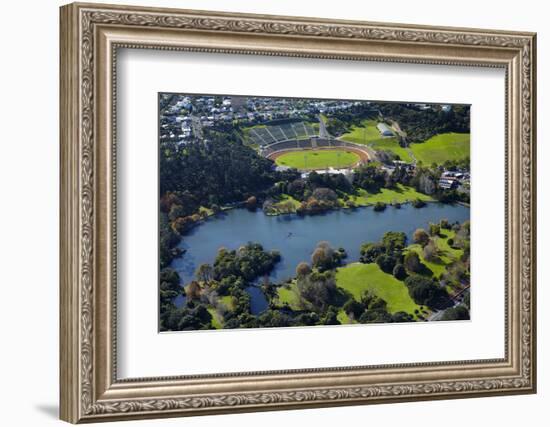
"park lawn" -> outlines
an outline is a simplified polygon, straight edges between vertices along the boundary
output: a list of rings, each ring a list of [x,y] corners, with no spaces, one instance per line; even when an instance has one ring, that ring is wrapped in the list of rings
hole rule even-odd
[[[361,126],[355,126],[348,132],[342,135],[340,139],[350,142],[366,145],[373,141],[383,139],[380,134],[377,128],[378,121],[366,119],[361,122]]]
[[[366,206],[373,205],[379,202],[387,204],[396,203],[405,203],[414,201],[418,199],[428,202],[434,200],[431,196],[418,192],[414,188],[405,186],[401,184],[397,184],[395,189],[382,188],[379,193],[370,193],[363,189],[358,189],[358,195],[350,195],[350,199],[358,206]]]
[[[291,284],[287,285],[280,286],[277,290],[277,298],[280,306],[283,306],[286,302],[291,309],[296,310],[300,310],[299,303],[299,299],[297,286],[294,280]]]
[[[438,279],[441,275],[441,274],[445,272],[446,264],[442,258],[436,261],[429,261],[424,258],[423,253],[422,247],[418,244],[411,244],[406,248],[405,253],[408,251],[414,251],[419,255],[421,263],[425,265],[433,274]]]
[[[218,329],[222,329],[222,323],[217,312],[215,308],[212,307],[208,307],[207,309],[209,313],[210,313],[212,317],[211,324],[213,328]]]
[[[421,161],[425,164],[430,165],[433,163],[441,164],[448,160],[460,160],[470,156],[470,133],[445,133],[436,135],[422,143],[413,143],[409,146],[418,162]]]
[[[359,302],[362,294],[366,291],[370,291],[387,302],[387,308],[389,313],[395,313],[401,311],[408,313],[416,317],[415,310],[420,310],[420,306],[415,303],[410,296],[407,287],[403,282],[398,280],[393,276],[382,271],[377,264],[373,263],[369,264],[354,263],[338,269],[336,275],[337,286],[347,291]]]
[[[441,229],[440,232],[440,237],[436,240],[436,244],[438,248],[442,253],[443,255],[451,260],[457,260],[463,255],[464,251],[460,249],[453,248],[447,243],[448,239],[452,238],[454,239],[456,234],[453,230]]]
[[[225,306],[227,310],[233,310],[234,308],[234,299],[231,295],[227,295],[219,298],[219,301]]]
[[[351,166],[360,161],[359,155],[350,151],[325,149],[321,150],[306,150],[286,153],[276,159],[276,165],[285,166],[302,170],[323,169],[330,167],[341,168]]]
[[[422,263],[430,270],[431,270],[436,278],[440,278],[441,274],[445,272],[447,266],[460,258],[463,254],[463,250],[451,248],[446,241],[450,238],[454,238],[455,231],[442,229],[440,232],[440,236],[436,238],[436,245],[440,251],[439,259],[434,261],[429,261],[424,258],[422,247],[418,244],[412,244],[408,246],[406,250],[411,250],[416,252],[419,256]]]

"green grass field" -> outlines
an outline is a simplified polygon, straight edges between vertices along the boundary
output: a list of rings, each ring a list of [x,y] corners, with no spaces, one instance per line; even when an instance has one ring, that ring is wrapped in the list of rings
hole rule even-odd
[[[381,137],[380,133],[377,128],[378,121],[374,120],[362,120],[362,126],[354,127],[350,132],[346,133],[339,138],[342,140],[359,144],[367,145],[376,150],[381,150],[390,151],[399,156],[402,161],[411,162],[412,160],[407,150],[398,144],[397,138],[393,137]]]
[[[368,290],[386,301],[388,312],[393,313],[400,311],[406,312],[414,316],[414,311],[421,308],[411,298],[405,284],[389,274],[384,273],[377,264],[368,264],[354,263],[338,269],[336,274],[337,286],[349,292],[356,300],[360,300],[362,293]]]
[[[422,143],[414,143],[409,146],[418,162],[421,161],[425,164],[430,165],[433,163],[439,164],[443,163],[447,160],[459,160],[470,156],[470,133],[447,133],[437,135]]]
[[[209,307],[207,309],[209,313],[210,313],[212,317],[211,324],[213,328],[218,329],[222,329],[222,323],[215,308]]]
[[[287,304],[291,308],[294,310],[300,310],[299,303],[299,299],[297,287],[295,282],[293,282],[289,285],[282,286],[277,289],[277,298],[280,306]]]
[[[289,152],[282,155],[276,159],[276,164],[282,166],[286,166],[302,170],[323,169],[330,167],[340,168],[349,167],[358,162],[359,162],[360,158],[358,155],[350,151],[336,150],[332,150],[308,150],[293,152]]]
[[[350,200],[354,201],[357,206],[365,206],[372,205],[378,202],[380,202],[388,204],[397,202],[398,203],[404,203],[413,201],[417,199],[425,201],[433,201],[433,198],[425,194],[417,192],[414,188],[404,186],[401,184],[397,184],[395,189],[391,189],[383,188],[379,193],[370,193],[365,190],[361,189],[357,192],[360,194],[350,196]]]
[[[231,295],[227,295],[219,298],[220,302],[229,310],[233,310],[234,308],[234,297],[230,296]]]

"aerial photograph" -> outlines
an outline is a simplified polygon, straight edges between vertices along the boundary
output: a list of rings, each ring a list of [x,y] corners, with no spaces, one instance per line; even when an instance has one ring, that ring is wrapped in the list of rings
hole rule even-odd
[[[360,100],[173,93],[158,93],[159,153],[159,332],[333,325],[402,324],[406,322],[462,321],[470,318],[470,104],[440,104]]]

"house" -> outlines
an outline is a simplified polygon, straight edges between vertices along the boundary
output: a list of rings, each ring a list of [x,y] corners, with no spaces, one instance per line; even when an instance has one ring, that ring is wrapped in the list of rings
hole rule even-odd
[[[457,179],[449,177],[443,177],[439,180],[438,184],[440,188],[453,190],[454,189],[458,188],[459,184],[459,182]]]

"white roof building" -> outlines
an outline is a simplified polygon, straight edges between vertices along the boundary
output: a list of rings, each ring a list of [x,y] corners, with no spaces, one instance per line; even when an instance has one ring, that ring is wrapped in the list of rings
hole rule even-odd
[[[378,122],[377,127],[379,131],[382,136],[393,136],[393,133],[389,127],[384,123],[379,123]]]

